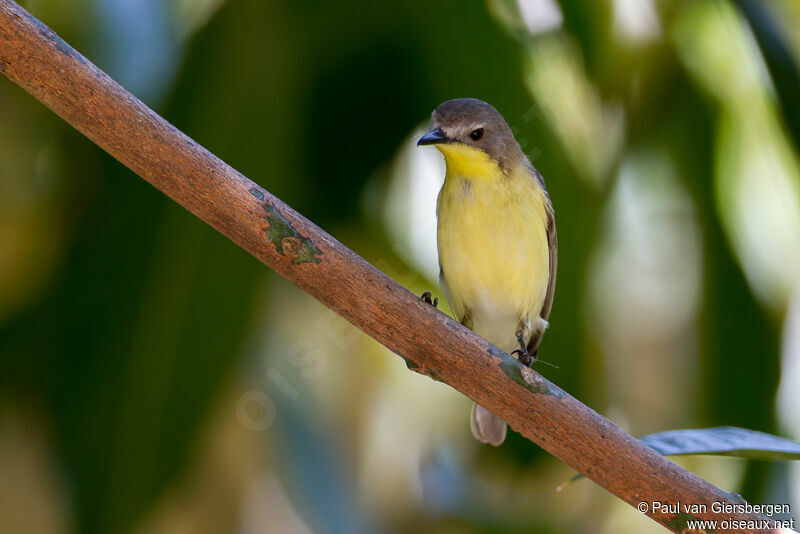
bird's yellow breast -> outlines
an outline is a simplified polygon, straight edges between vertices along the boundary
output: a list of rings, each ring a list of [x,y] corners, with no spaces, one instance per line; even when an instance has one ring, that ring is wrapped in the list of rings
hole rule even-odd
[[[445,181],[439,195],[437,208],[439,260],[446,294],[455,314],[460,318],[468,311],[473,319],[475,331],[501,347],[508,344],[507,335],[513,347],[515,322],[521,318],[538,316],[543,304],[549,279],[549,252],[546,232],[548,200],[532,174],[525,166],[506,174],[485,152],[460,144],[436,146],[445,155],[447,170]]]

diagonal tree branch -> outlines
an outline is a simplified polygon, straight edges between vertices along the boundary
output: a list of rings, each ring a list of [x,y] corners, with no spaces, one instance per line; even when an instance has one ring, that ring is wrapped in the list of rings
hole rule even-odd
[[[671,530],[681,532],[692,518],[750,521],[766,519],[753,513],[713,512],[712,503],[744,504],[740,497],[722,491],[661,456],[553,384],[407,291],[291,208],[214,156],[144,105],[12,0],[0,0],[0,71],[122,163],[277,272],[407,360],[409,367],[446,383],[502,417],[513,428],[632,506],[647,503],[646,514]],[[706,512],[668,513],[653,509],[652,502],[706,505]],[[731,528],[730,532],[772,531],[758,528]]]

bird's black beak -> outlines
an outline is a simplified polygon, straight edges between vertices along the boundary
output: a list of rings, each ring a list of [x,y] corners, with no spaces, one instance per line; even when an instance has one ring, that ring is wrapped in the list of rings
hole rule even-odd
[[[450,142],[450,139],[445,135],[441,129],[436,129],[427,133],[421,137],[417,143],[417,146],[432,145]]]

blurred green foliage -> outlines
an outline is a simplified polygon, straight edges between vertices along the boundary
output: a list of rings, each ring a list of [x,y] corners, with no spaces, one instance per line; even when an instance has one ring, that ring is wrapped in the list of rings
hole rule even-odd
[[[557,1],[555,23],[531,31],[538,19],[513,0],[367,3],[319,1],[82,0],[69,3],[31,0],[21,4],[195,140],[307,216],[379,267],[409,274],[413,291],[435,287],[385,234],[379,208],[362,209],[369,186],[389,180],[391,162],[438,102],[469,95],[489,101],[503,113],[546,180],[556,209],[560,246],[556,302],[541,355],[559,368],[541,372],[599,411],[624,416],[625,427],[638,434],[679,426],[735,425],[779,434],[775,397],[781,375],[781,330],[799,286],[764,283],[800,267],[796,248],[788,252],[788,270],[771,272],[769,262],[749,257],[750,219],[762,219],[771,204],[753,201],[750,214],[737,211],[734,194],[749,169],[744,159],[755,142],[777,163],[755,179],[771,191],[770,171],[778,169],[789,189],[774,236],[800,236],[791,215],[800,203],[796,123],[798,44],[764,21],[783,16],[800,25],[800,13],[786,0],[765,6],[743,1],[744,16],[724,1],[649,2],[656,26],[626,26],[619,2]],[[0,398],[8,411],[32,404],[51,431],[49,442],[71,505],[71,530],[90,533],[131,531],[183,480],[201,450],[204,431],[236,385],[262,374],[252,362],[279,356],[252,348],[259,329],[306,304],[259,263],[118,164],[4,78],[0,92]],[[554,461],[516,433],[499,449],[482,448],[459,469],[441,471],[454,503],[387,516],[358,509],[352,482],[363,446],[355,436],[356,422],[339,420],[337,410],[304,394],[304,408],[278,401],[279,424],[270,461],[313,532],[529,532],[592,531],[597,512],[565,521],[563,511],[506,507],[474,496],[512,491],[479,489],[497,479],[552,493],[552,478],[535,481]],[[610,231],[630,155],[649,151],[664,155],[678,189],[686,192],[701,249],[697,268],[700,289],[675,338],[634,331],[645,313],[606,286],[592,305],[604,243],[617,248],[627,236]],[[737,491],[752,502],[789,502],[787,471],[751,461]],[[677,378],[621,374],[624,383],[643,382],[648,392],[617,392],[613,359],[620,345],[652,366],[675,356]],[[727,42],[707,43],[702,38],[715,28],[750,47],[751,58]],[[754,66],[754,93],[732,94],[739,73]],[[351,388],[359,388],[380,370],[353,371]],[[632,407],[641,400],[663,409],[650,418]],[[634,182],[653,185],[655,170],[635,175]],[[749,115],[765,129],[749,133],[743,119]],[[347,487],[331,509],[320,502]],[[283,398],[274,381],[264,386],[275,399]],[[686,221],[668,213],[667,228]],[[769,252],[773,232],[759,233]],[[342,356],[329,365],[354,366]],[[641,11],[631,20],[648,22]]]

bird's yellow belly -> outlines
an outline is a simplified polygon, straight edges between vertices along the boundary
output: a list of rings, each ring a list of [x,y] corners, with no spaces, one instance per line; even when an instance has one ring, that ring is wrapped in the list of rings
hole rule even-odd
[[[516,326],[521,318],[538,316],[544,302],[549,276],[549,254],[546,230],[547,220],[543,193],[530,176],[504,176],[498,180],[479,180],[448,176],[440,194],[438,210],[438,240],[439,259],[446,294],[454,313],[460,318],[469,313],[475,331],[502,348],[514,345]]]

